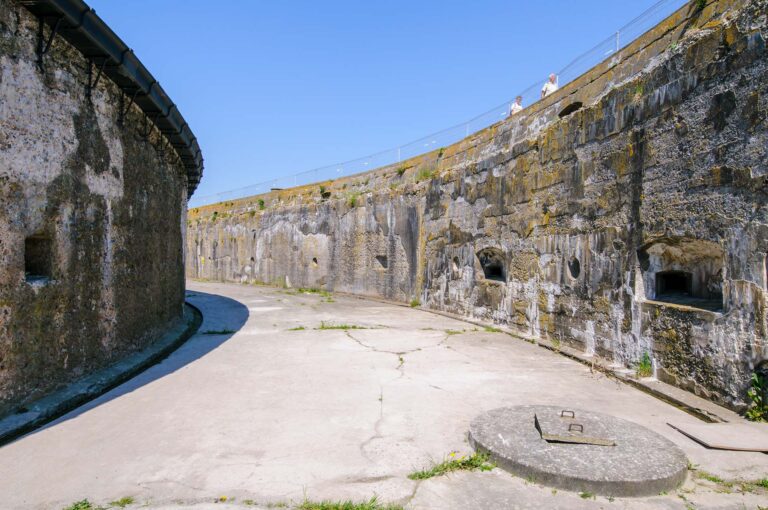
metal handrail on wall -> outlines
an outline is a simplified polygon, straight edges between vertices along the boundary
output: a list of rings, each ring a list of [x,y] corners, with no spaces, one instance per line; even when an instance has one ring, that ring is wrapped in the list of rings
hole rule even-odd
[[[176,106],[153,76],[125,44],[83,0],[18,0],[39,20],[38,39],[38,64],[43,68],[46,55],[56,37],[60,36],[81,52],[89,62],[89,72],[86,93],[96,86],[102,74],[106,75],[119,87],[123,94],[120,110],[121,117],[135,103],[166,138],[175,150],[186,171],[188,179],[188,196],[192,196],[202,177],[204,167],[202,154],[197,139]]]
[[[452,144],[472,134],[498,122],[509,115],[511,100],[496,106],[471,119],[405,144],[356,159],[325,166],[219,193],[194,198],[190,202],[190,207],[194,207],[247,197],[268,192],[274,188],[284,188],[335,179],[364,172],[399,162]],[[576,57],[556,73],[561,87],[572,81],[597,64],[614,55],[687,2],[683,0],[658,0],[654,4],[594,46]],[[547,77],[542,77],[513,97],[522,96],[524,106],[528,107],[538,101],[541,88]]]

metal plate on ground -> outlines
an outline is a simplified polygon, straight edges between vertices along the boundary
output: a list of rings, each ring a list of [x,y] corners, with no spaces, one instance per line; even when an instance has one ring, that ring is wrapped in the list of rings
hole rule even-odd
[[[711,423],[689,424],[667,423],[673,428],[692,439],[709,448],[716,449],[742,451],[768,452],[768,424],[750,423]]]
[[[564,409],[557,411],[550,408],[538,410],[534,416],[535,426],[545,441],[552,442],[587,444],[601,446],[615,446],[616,442],[605,422],[595,415],[580,414],[577,416],[575,411]]]

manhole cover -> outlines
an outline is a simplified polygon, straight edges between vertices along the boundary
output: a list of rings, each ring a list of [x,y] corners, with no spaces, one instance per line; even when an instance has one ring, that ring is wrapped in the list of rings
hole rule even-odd
[[[608,496],[649,496],[673,489],[684,481],[687,470],[687,459],[681,450],[671,441],[640,425],[605,414],[551,406],[517,406],[496,409],[480,415],[471,423],[469,436],[471,444],[478,450],[487,452],[498,465],[516,475],[546,485],[574,491],[585,491]]]

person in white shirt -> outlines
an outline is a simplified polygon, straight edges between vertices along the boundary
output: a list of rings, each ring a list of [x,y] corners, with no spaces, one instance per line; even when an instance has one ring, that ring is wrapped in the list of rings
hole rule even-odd
[[[557,75],[553,73],[549,75],[549,79],[542,88],[541,93],[541,99],[555,92],[559,88],[557,84]]]
[[[514,102],[510,107],[510,111],[509,114],[510,116],[515,114],[523,109],[522,104],[522,96],[517,96]]]

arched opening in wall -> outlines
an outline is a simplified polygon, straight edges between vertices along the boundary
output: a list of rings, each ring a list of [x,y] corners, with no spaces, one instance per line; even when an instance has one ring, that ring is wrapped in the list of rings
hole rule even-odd
[[[36,234],[25,239],[24,251],[25,265],[25,280],[30,283],[37,282],[45,282],[52,278],[52,240],[48,236],[41,234]]]
[[[388,268],[388,260],[387,256],[383,255],[379,255],[375,257],[375,259],[379,268],[384,268],[384,269]]]
[[[558,114],[560,118],[565,117],[573,113],[582,108],[583,104],[582,102],[577,101],[570,104],[561,110],[559,114]]]
[[[318,261],[317,257],[313,257],[312,260],[312,266],[313,268],[317,268],[318,266]]]
[[[721,311],[723,307],[723,272],[725,256],[722,247],[715,242],[686,238],[662,238],[651,243],[638,251],[638,261],[643,272],[642,284],[647,298],[656,301],[678,304],[713,311]]]
[[[579,259],[575,257],[571,257],[571,258],[568,262],[568,268],[570,276],[574,279],[578,279],[581,270],[580,263]]]
[[[485,279],[495,281],[506,282],[506,271],[503,253],[499,250],[495,248],[485,248],[477,253],[477,256],[483,270]]]

